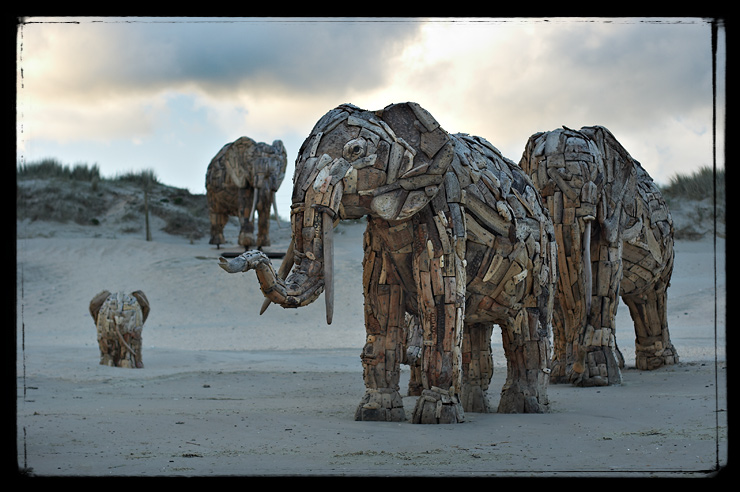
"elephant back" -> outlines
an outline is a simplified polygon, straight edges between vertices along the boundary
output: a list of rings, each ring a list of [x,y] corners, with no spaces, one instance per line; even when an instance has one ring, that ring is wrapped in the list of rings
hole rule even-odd
[[[249,185],[254,185],[255,180],[258,175],[267,176],[272,190],[276,191],[284,179],[287,163],[287,153],[281,140],[274,141],[272,145],[261,142],[259,143],[248,137],[242,136],[236,140],[223,146],[209,164],[206,175],[206,187],[216,190],[232,187],[237,188],[243,188]]]
[[[507,236],[513,241],[522,240],[532,231],[539,233],[542,224],[551,231],[551,222],[533,183],[523,170],[512,161],[502,155],[500,151],[484,138],[465,134],[455,134],[455,155],[445,180],[446,191],[448,200],[460,202],[467,211],[476,217],[479,223],[500,236]]]

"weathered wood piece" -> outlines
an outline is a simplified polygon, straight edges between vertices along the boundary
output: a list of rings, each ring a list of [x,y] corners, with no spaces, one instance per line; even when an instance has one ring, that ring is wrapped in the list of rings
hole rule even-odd
[[[462,421],[465,411],[489,411],[486,393],[492,374],[490,338],[494,323],[502,327],[508,374],[497,411],[501,412],[547,412],[550,406],[547,396],[550,354],[549,336],[556,283],[556,245],[554,228],[532,183],[522,170],[483,138],[445,132],[428,112],[415,103],[402,103],[371,112],[346,104],[331,110],[318,121],[299,151],[293,182],[291,220],[295,262],[288,276],[277,275],[265,255],[253,250],[231,260],[221,259],[221,267],[230,273],[254,269],[265,297],[284,307],[299,307],[315,300],[332,281],[330,245],[331,226],[338,220],[368,217],[364,241],[363,278],[366,342],[361,355],[366,391],[354,415],[357,420],[404,421],[405,417],[399,389],[400,363],[411,363],[415,375],[409,391],[420,395],[410,421],[417,423],[449,423]],[[327,313],[331,313],[331,296],[327,296]]]
[[[108,291],[103,291],[95,296],[90,302],[89,309],[97,328],[97,338],[100,350],[100,365],[128,368],[143,368],[142,351],[142,329],[150,310],[150,306],[148,300],[142,291],[138,290],[128,294],[118,292],[113,294]]]
[[[673,266],[673,224],[666,202],[647,172],[629,154],[608,130],[597,125],[574,130],[565,128],[531,135],[519,164],[540,192],[553,220],[558,247],[559,283],[553,318],[554,346],[552,382],[569,382],[585,386],[619,384],[622,379],[623,358],[617,347],[615,319],[619,297],[628,305],[635,326],[636,342],[636,364],[639,369],[652,369],[678,362],[678,355],[670,340],[666,315],[666,297]]]
[[[243,136],[233,142],[226,144],[210,162],[206,172],[206,192],[211,224],[211,235],[209,243],[218,245],[226,243],[223,232],[229,216],[235,216],[239,219],[240,227],[238,242],[241,246],[259,248],[270,245],[269,233],[271,208],[275,209],[276,221],[277,211],[274,196],[284,179],[287,165],[287,153],[281,140],[275,140],[271,145],[262,142],[258,143],[248,137]],[[254,214],[258,213],[257,238],[254,238]]]

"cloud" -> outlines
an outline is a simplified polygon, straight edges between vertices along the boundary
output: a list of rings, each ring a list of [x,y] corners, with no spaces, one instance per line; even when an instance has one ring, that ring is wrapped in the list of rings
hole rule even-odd
[[[678,170],[711,162],[711,146],[707,135],[711,132],[712,86],[711,42],[709,24],[701,20],[650,22],[631,20],[590,22],[585,20],[535,21],[505,21],[470,23],[464,26],[436,25],[424,26],[425,37],[446,37],[446,48],[456,56],[429,57],[430,64],[420,65],[407,79],[416,81],[420,93],[432,95],[433,112],[448,131],[460,131],[484,136],[513,160],[518,160],[528,137],[535,132],[551,130],[564,125],[577,128],[588,125],[603,125],[610,129],[634,156],[644,156],[643,164],[653,173],[662,175],[673,166]],[[444,32],[453,29],[474,34],[466,40],[464,36],[444,36]]]
[[[313,125],[327,110],[348,101],[366,109],[379,109],[390,103],[413,100],[425,106],[448,131],[476,134],[488,139],[510,158],[517,161],[530,134],[562,126],[605,125],[656,178],[670,169],[682,170],[704,164],[711,155],[711,61],[709,24],[701,19],[651,21],[628,19],[426,19],[207,19],[125,18],[32,19],[20,30],[21,87],[18,100],[23,132],[19,148],[35,147],[76,156],[72,161],[88,160],[119,166],[155,162],[163,179],[194,180],[188,187],[199,192],[206,163],[223,144],[245,134],[259,141],[285,140],[290,162]],[[181,173],[188,168],[193,177]]]
[[[224,96],[245,91],[255,94],[274,92],[308,94],[344,91],[349,87],[359,90],[367,90],[384,83],[390,60],[401,46],[413,37],[420,24],[416,22],[321,21],[280,19],[155,19],[124,18],[116,21],[83,21],[79,23],[41,23],[27,25],[24,45],[25,59],[30,63],[25,77],[32,78],[39,94],[53,94],[66,98],[105,99],[112,96],[186,88],[197,89],[207,94]]]

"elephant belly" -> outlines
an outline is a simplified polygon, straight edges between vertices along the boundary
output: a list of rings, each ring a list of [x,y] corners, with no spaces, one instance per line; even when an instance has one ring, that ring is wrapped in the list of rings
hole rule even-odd
[[[514,244],[503,244],[502,238],[497,238],[498,248],[481,248],[479,244],[469,241],[467,246],[466,291],[466,305],[465,318],[466,322],[492,322],[499,323],[509,319],[524,307],[538,307],[535,290],[539,285],[538,279],[542,269],[542,261],[534,249],[530,252],[524,242],[518,242]]]
[[[207,199],[210,213],[214,213],[235,216],[239,216],[239,208],[238,189],[234,186],[218,188],[215,189],[208,186],[207,193]]]
[[[673,265],[673,247],[662,249],[658,252],[653,252],[643,243],[627,243],[623,244],[622,259],[623,276],[620,285],[620,296],[639,294],[654,287],[661,278],[670,278]]]

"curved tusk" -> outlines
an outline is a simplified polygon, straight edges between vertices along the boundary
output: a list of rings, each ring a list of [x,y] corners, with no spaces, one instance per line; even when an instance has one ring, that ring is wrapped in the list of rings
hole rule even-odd
[[[283,281],[288,275],[293,265],[294,261],[294,242],[292,237],[289,245],[280,267],[279,266],[278,275]],[[269,306],[271,304],[271,300],[269,298],[265,298],[260,311],[261,316]]]
[[[582,240],[583,248],[582,259],[584,266],[585,285],[586,313],[587,319],[590,314],[592,291],[592,276],[590,252],[591,228],[591,220],[587,220],[585,224],[585,229],[583,235],[583,242]]]
[[[258,196],[258,190],[256,187],[254,190],[254,195],[248,221],[250,222],[248,223],[253,223],[256,207]]]
[[[331,324],[333,317],[334,296],[333,265],[333,229],[334,223],[333,218],[330,214],[325,212],[322,218],[322,232],[323,252],[324,274],[324,290],[326,309],[326,316],[327,324]]]

